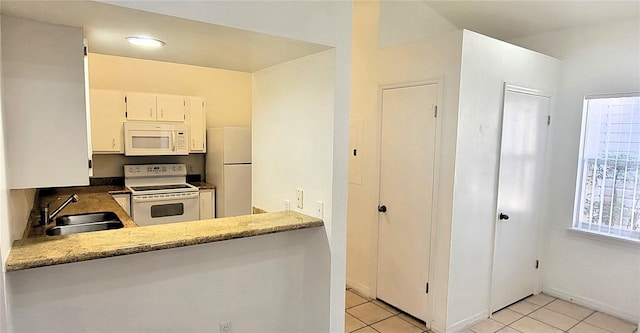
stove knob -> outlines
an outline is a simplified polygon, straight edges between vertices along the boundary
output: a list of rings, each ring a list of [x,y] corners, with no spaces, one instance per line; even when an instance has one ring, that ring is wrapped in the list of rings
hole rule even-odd
[[[182,166],[178,166],[178,171],[182,171],[183,166],[182,168]]]
[[[138,167],[136,167],[135,170],[136,173],[139,173],[140,172],[140,168]]]
[[[129,171],[128,169],[129,173],[133,173],[134,172],[134,168],[133,167],[129,167]]]
[[[174,165],[172,168],[173,171],[176,171],[176,167]]]

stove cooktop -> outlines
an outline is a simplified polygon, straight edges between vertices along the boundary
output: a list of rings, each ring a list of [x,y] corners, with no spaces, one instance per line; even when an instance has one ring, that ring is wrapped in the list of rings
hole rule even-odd
[[[190,189],[194,187],[186,184],[168,184],[166,185],[161,185],[139,186],[131,186],[130,188],[135,191],[152,191],[162,190],[183,189]]]

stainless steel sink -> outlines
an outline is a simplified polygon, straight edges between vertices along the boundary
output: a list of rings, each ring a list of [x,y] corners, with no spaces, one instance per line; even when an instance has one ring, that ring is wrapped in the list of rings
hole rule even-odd
[[[61,216],[56,219],[56,226],[64,226],[82,224],[91,223],[112,221],[116,221],[121,222],[117,215],[113,212],[94,212],[96,213],[91,213]]]
[[[56,226],[47,229],[46,234],[50,236],[71,234],[95,231],[124,228],[123,224],[116,214],[112,212],[99,212],[97,213],[92,213],[72,215],[66,215],[56,219]]]

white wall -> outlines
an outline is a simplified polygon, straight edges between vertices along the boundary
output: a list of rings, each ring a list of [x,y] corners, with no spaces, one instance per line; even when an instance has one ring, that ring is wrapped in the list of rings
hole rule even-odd
[[[373,224],[377,224],[377,211],[373,208],[378,206],[377,178],[377,168],[373,165],[377,163],[378,96],[377,67],[379,5],[378,1],[355,1],[354,6],[352,70],[351,89],[351,123],[355,125],[350,131],[356,131],[358,122],[362,124],[361,133],[353,134],[350,144],[355,147],[357,139],[358,146],[357,160],[350,156],[349,172],[356,175],[357,180],[349,179],[347,238],[347,285],[371,297],[376,296],[374,287],[376,257],[374,251],[374,243],[378,241]]]
[[[6,239],[9,232],[7,229],[7,224],[0,224],[0,262],[3,268],[0,272],[0,332],[7,332],[7,315],[6,308],[5,285],[5,276],[4,267],[5,257],[4,253],[9,251],[10,247],[10,240]],[[6,179],[6,173],[3,167],[0,176],[0,221],[6,221],[9,219],[7,199],[8,197],[8,191]],[[0,166],[5,166],[5,161],[3,116],[2,109],[3,111],[2,76],[0,72]],[[0,30],[0,63],[2,62],[1,33],[1,27]],[[1,26],[1,16],[0,18],[0,28]]]
[[[385,48],[436,36],[459,29],[434,10],[430,6],[427,2],[419,1],[379,1],[380,10],[379,29],[378,39],[380,48]]]
[[[139,1],[134,2],[105,0],[104,2],[132,8],[259,32],[335,47],[335,67],[333,131],[324,135],[333,135],[332,195],[331,202],[331,239],[328,240],[331,245],[331,286],[330,325],[331,331],[340,331],[344,329],[344,301],[346,242],[347,163],[351,59],[352,3],[348,1],[190,1],[171,2]]]
[[[361,55],[377,59],[366,68],[354,67],[352,118],[364,120],[364,145],[359,147],[362,169],[362,184],[350,184],[349,202],[348,284],[375,297],[375,281],[377,225],[378,155],[378,86],[418,81],[443,76],[444,87],[440,112],[442,127],[440,135],[437,218],[434,222],[436,243],[433,248],[433,262],[430,277],[433,288],[433,308],[431,328],[436,331],[455,330],[488,316],[493,248],[493,228],[496,199],[497,165],[503,83],[506,82],[552,92],[559,64],[557,60],[465,30],[463,44],[461,32],[454,32],[377,51],[369,38],[369,44],[360,45],[353,58],[360,56],[363,49],[368,47],[369,53]],[[356,4],[356,21],[375,29],[375,4]],[[355,28],[356,33],[367,34]]]
[[[6,273],[10,299],[11,332],[217,332],[219,323],[231,322],[231,332],[328,332],[327,306],[329,299],[329,264],[326,237],[322,228],[308,229],[144,253]]]
[[[487,318],[489,314],[495,218],[497,199],[497,188],[503,90],[505,82],[519,86],[544,91],[555,97],[555,86],[561,62],[556,59],[469,31],[465,31],[463,43],[456,155],[455,178],[449,278],[449,296],[447,308],[447,326],[454,331],[476,320]]]
[[[326,322],[332,331],[342,331],[344,327],[344,297],[345,275],[347,177],[347,163],[350,81],[350,75],[352,4],[348,1],[278,1],[183,1],[177,2],[155,1],[101,1],[107,3],[194,20],[276,35],[335,47],[334,85],[332,131],[323,135],[332,138],[331,197],[329,204],[331,208],[331,216],[325,219],[331,222],[330,238],[324,240],[331,246],[324,249],[330,257],[330,268],[317,273],[330,272],[330,276],[318,275],[326,279],[317,283],[328,283],[330,287],[330,307],[317,307],[317,312],[321,315],[326,315],[325,321],[316,327],[322,327]],[[267,304],[267,300],[261,300],[261,304]],[[323,304],[322,298],[318,304]],[[318,296],[312,293],[311,297]]]
[[[22,238],[31,210],[33,206],[36,192],[35,189],[22,189],[18,190],[8,190],[6,200],[8,216],[6,220],[7,222],[2,225],[2,251],[3,255],[2,259],[3,265],[6,261],[6,258],[9,254],[13,241]]]
[[[514,40],[514,43],[563,59],[556,110],[550,130],[549,167],[553,171],[548,174],[546,196],[547,202],[544,218],[546,222],[546,231],[544,259],[542,263],[544,292],[561,297],[571,299],[578,303],[636,322],[640,321],[640,251],[638,246],[571,233],[566,230],[572,225],[583,101],[585,95],[640,91],[640,21],[610,23],[593,27],[581,27]]]
[[[378,33],[379,3],[359,1],[354,3],[354,40],[352,94],[352,122],[363,122],[362,144],[358,148],[362,176],[361,183],[349,183],[348,238],[348,263],[347,280],[349,286],[375,298],[377,259],[377,240],[379,172],[379,90],[381,86],[442,78],[442,103],[439,107],[441,122],[439,163],[437,216],[433,225],[436,241],[433,248],[434,254],[430,275],[430,290],[434,301],[431,327],[440,331],[444,330],[446,314],[449,245],[454,165],[459,83],[462,41],[462,31],[454,31],[415,42],[383,49],[378,49]]]
[[[305,214],[323,218],[329,240],[331,233],[331,210],[333,137],[328,135],[333,129],[335,50],[329,50],[320,53],[295,60],[253,73],[252,139],[253,205],[269,211],[285,210],[284,200],[289,200],[291,209]],[[303,208],[298,208],[296,202],[296,189],[304,189]],[[317,216],[317,201],[324,202],[324,216]]]
[[[333,138],[329,133],[333,133],[335,68],[336,53],[333,49],[281,64],[253,73],[252,140],[252,200],[254,206],[270,211],[280,211],[285,209],[284,200],[289,200],[291,210],[322,218],[325,223],[327,249],[341,248],[328,242],[336,231],[331,228],[336,225],[332,212]],[[320,298],[312,300],[314,296],[305,292],[304,297],[309,299],[316,307],[314,312],[328,315],[329,299]],[[329,331],[329,321],[311,325],[305,325],[305,330]],[[303,209],[297,208],[296,191],[303,188]],[[330,251],[317,254],[324,261],[330,261],[332,256]],[[321,217],[316,210],[318,201],[324,202],[324,212]],[[325,271],[319,268],[320,277],[325,273],[328,278],[329,270]]]

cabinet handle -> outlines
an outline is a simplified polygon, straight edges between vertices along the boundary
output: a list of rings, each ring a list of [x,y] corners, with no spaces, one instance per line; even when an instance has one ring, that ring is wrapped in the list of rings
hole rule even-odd
[[[115,148],[115,138],[113,138],[112,141],[112,148]]]
[[[192,147],[195,148],[195,139],[192,139]]]
[[[150,108],[150,117],[154,116],[153,115],[153,110],[154,109]]]
[[[164,118],[163,108],[162,110],[161,108],[161,118]]]

